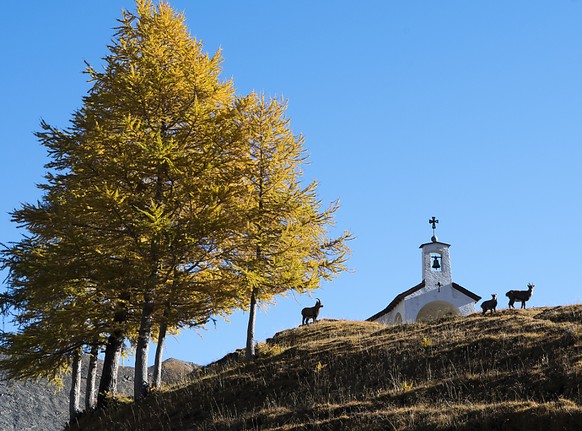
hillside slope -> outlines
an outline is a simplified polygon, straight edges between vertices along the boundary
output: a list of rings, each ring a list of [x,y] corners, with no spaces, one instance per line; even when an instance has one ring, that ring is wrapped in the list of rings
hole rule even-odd
[[[555,308],[502,311],[494,315],[453,318],[427,324],[415,324],[386,327],[370,322],[324,321],[279,333],[260,348],[261,356],[254,362],[239,361],[236,355],[194,373],[189,383],[97,416],[86,416],[72,429],[93,430],[438,430],[577,430],[582,428],[582,304]]]

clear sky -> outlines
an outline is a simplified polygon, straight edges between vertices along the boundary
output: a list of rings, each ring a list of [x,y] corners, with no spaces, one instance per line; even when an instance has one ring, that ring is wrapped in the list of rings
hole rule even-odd
[[[222,48],[225,79],[232,77],[239,95],[255,90],[287,99],[293,131],[304,134],[311,162],[305,171],[305,181],[318,180],[322,202],[340,199],[342,207],[337,217],[337,229],[353,231],[351,270],[313,294],[324,302],[321,318],[365,319],[384,308],[397,294],[421,282],[421,244],[431,239],[430,216],[439,218],[438,239],[451,245],[453,280],[486,299],[498,292],[504,309],[507,289],[525,289],[528,281],[537,285],[529,307],[582,303],[580,275],[582,211],[582,2],[571,0],[501,0],[253,1],[213,1],[173,0],[172,7],[185,13],[190,30],[210,54]],[[1,8],[0,139],[0,242],[16,241],[20,236],[8,213],[22,202],[35,202],[41,195],[34,185],[43,181],[46,153],[33,136],[42,118],[54,126],[65,127],[89,87],[83,72],[85,60],[99,69],[122,8],[133,10],[132,0],[57,1],[5,1]],[[205,365],[244,345],[247,313],[234,313],[229,322],[221,321],[198,334],[188,331],[170,340],[165,355]],[[261,340],[301,323],[300,308],[313,305],[314,299],[304,295],[279,300],[258,313],[257,338]]]

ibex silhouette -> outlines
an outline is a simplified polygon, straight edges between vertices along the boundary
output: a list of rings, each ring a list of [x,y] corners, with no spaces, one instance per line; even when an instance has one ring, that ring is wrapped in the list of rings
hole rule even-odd
[[[492,294],[492,299],[484,301],[481,305],[482,310],[484,315],[489,309],[492,313],[496,311],[497,301],[496,296],[497,298],[497,294]]]
[[[509,299],[509,308],[514,308],[514,301],[521,302],[521,308],[525,310],[525,303],[531,298],[535,285],[529,282],[527,291],[517,290],[511,290],[506,293],[506,295]]]
[[[303,308],[301,312],[303,318],[302,321],[302,325],[308,324],[309,319],[312,319],[312,323],[316,321],[319,314],[320,308],[324,307],[319,298],[315,298],[317,299],[317,301],[315,305],[316,306]]]

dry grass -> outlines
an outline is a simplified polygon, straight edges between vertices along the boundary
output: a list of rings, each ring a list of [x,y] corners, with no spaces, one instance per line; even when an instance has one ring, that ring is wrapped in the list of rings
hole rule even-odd
[[[245,362],[232,355],[226,360],[197,371],[181,386],[98,416],[82,418],[79,429],[92,430],[377,430],[576,430],[582,422],[582,304],[555,308],[504,311],[493,315],[446,319],[428,324],[401,325],[389,327],[367,322],[324,321],[279,333],[259,348],[259,358],[252,362]]]

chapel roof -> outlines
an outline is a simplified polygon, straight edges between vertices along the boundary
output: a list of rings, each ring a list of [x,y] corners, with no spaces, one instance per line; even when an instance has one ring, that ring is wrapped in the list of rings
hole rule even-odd
[[[423,248],[425,246],[435,244],[443,245],[444,246],[449,247],[452,245],[450,244],[439,241],[431,241],[433,242],[424,243],[419,246],[419,248]]]
[[[408,296],[425,287],[425,281],[423,280],[422,282],[415,286],[397,295],[389,304],[385,309],[379,312],[367,319],[367,321],[374,321],[383,316],[391,311],[403,300]],[[458,284],[453,281],[452,287],[477,302],[482,298],[465,288]]]

